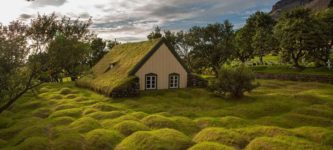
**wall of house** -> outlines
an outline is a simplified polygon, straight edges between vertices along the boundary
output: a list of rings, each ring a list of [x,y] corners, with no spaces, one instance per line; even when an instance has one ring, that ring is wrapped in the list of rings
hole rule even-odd
[[[139,77],[140,89],[141,90],[145,90],[145,75],[151,73],[157,74],[157,89],[168,89],[169,87],[169,74],[174,73],[178,73],[180,76],[180,83],[179,87],[182,88],[186,88],[187,86],[187,78],[188,76],[186,71],[179,62],[174,56],[165,44],[163,44],[146,62],[137,72],[135,75]]]

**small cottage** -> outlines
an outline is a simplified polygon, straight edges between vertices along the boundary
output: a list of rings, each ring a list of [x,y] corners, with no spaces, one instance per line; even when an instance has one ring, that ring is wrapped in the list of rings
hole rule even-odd
[[[167,42],[164,38],[141,42],[121,44],[116,46],[97,63],[92,69],[92,73],[78,80],[77,85],[90,88],[96,91],[112,97],[121,97],[137,95],[140,90],[149,90],[172,89],[184,88],[188,87],[189,78],[191,78],[190,73],[176,52]]]

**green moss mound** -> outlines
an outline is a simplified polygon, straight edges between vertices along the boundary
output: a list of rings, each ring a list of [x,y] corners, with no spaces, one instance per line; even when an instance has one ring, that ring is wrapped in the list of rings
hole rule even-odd
[[[10,126],[13,122],[13,120],[11,118],[3,117],[0,116],[0,129],[6,128]]]
[[[101,102],[96,104],[95,104],[90,107],[97,109],[101,111],[112,111],[119,110],[119,108],[113,106],[113,105],[106,103]]]
[[[91,131],[86,134],[87,145],[87,149],[92,150],[109,150],[114,149],[115,146],[121,141],[123,137],[117,132],[112,130],[102,129],[97,129]]]
[[[102,127],[97,120],[94,119],[89,117],[85,117],[81,118],[73,122],[69,125],[69,129],[70,128],[75,131],[82,133],[88,132],[92,130],[97,128],[101,128]]]
[[[278,137],[263,137],[257,138],[252,141],[247,145],[245,149],[248,150],[264,150],[268,149],[283,150],[303,150],[307,149],[310,150],[314,149],[319,150],[327,150],[331,148],[327,147],[302,139],[294,137],[286,136],[280,136]]]
[[[139,119],[131,115],[124,115],[117,118],[113,119],[108,119],[102,122],[103,127],[108,128],[113,128],[113,126],[121,122],[129,120],[136,121],[140,121]]]
[[[292,130],[297,136],[306,138],[306,139],[322,144],[330,146],[333,146],[333,131],[331,130],[326,129],[321,127],[301,127]]]
[[[85,150],[85,146],[84,148],[86,142],[84,137],[81,135],[77,133],[70,133],[68,134],[62,134],[57,138],[54,140],[52,146],[54,150]]]
[[[64,104],[56,106],[54,110],[56,111],[61,110],[70,109],[78,107],[76,106],[78,105],[70,104]]]
[[[67,116],[76,118],[77,117],[81,116],[81,113],[82,109],[78,108],[71,108],[73,109],[68,109],[56,111],[54,112],[49,116],[50,118],[61,117]]]
[[[116,130],[126,136],[130,135],[135,132],[138,131],[145,131],[150,130],[149,128],[142,123],[141,122],[128,120],[129,121],[124,121],[117,124],[113,127]]]
[[[204,129],[197,134],[193,139],[196,143],[205,142],[205,141],[214,142],[218,142],[229,146],[233,146],[237,148],[244,148],[248,143],[247,138],[244,136],[238,133],[224,128],[220,128],[212,127],[213,128],[208,128]]]
[[[192,135],[193,134],[199,131],[200,130],[199,128],[194,121],[186,117],[181,117],[177,116],[175,117],[171,117],[171,121],[172,119],[176,124],[176,129],[185,133],[188,134]]]
[[[289,113],[291,114],[287,114],[285,117],[290,125],[290,126],[294,126],[297,127],[305,125],[312,126],[320,126],[322,127],[333,126],[333,123],[331,119],[322,117],[314,116],[305,115],[301,114],[293,113]]]
[[[228,146],[218,143],[212,142],[203,142],[199,143],[193,146],[189,149],[187,150],[236,150],[232,147]]]
[[[4,147],[7,143],[8,142],[2,139],[0,139],[0,148]]]
[[[161,130],[149,131],[139,131],[134,133],[123,140],[115,149],[118,150],[182,150],[188,148],[192,144],[189,137],[178,131],[173,129],[159,129]]]
[[[87,107],[89,108],[85,108],[82,113],[83,115],[87,115],[92,113],[100,111],[98,109]]]
[[[75,119],[71,117],[58,117],[56,118],[52,118],[52,120],[50,120],[50,124],[52,124],[54,126],[60,126],[67,125],[73,122],[74,122]]]
[[[48,108],[40,108],[36,110],[35,109],[32,113],[34,114],[32,115],[38,117],[43,118],[47,118],[52,112],[53,111]]]
[[[27,102],[21,105],[20,108],[14,108],[15,110],[16,111],[24,109],[25,110],[33,109],[37,109],[43,106],[43,103],[40,101],[29,101],[31,102]]]
[[[35,126],[30,126],[20,131],[11,141],[11,143],[13,143],[15,145],[20,143],[31,137],[47,137],[49,132],[47,126],[43,125],[33,125]]]
[[[198,118],[194,120],[198,127],[202,128],[201,129],[209,127],[218,127],[222,126],[222,122],[220,118],[206,117],[201,117],[203,118]]]
[[[51,94],[50,99],[59,100],[63,99],[62,95],[56,94],[53,95],[52,96]]]
[[[63,95],[73,94],[77,93],[77,91],[73,91],[72,89],[65,87],[67,88],[64,88],[60,89],[59,93]]]
[[[48,138],[42,137],[30,137],[25,140],[21,144],[17,146],[17,149],[22,150],[43,150],[48,149],[50,144],[49,143]]]
[[[254,127],[250,127],[237,129],[236,131],[245,137],[247,137],[249,141],[250,141],[255,138],[264,136],[268,137],[283,136],[292,136],[296,135],[292,132],[286,129],[278,127],[272,126],[258,126]]]
[[[226,128],[234,128],[245,127],[250,125],[252,124],[248,121],[244,119],[238,117],[232,116],[225,116],[227,117],[222,117],[220,120],[221,127],[222,126]]]
[[[69,99],[73,99],[77,98],[77,95],[73,94],[70,94],[66,95],[66,98]]]
[[[21,121],[16,121],[15,124],[12,125],[7,128],[0,130],[0,135],[1,139],[9,140],[15,136],[27,127],[27,125],[32,125],[36,123],[37,122],[41,122],[41,118],[33,117],[28,117],[28,118],[20,120]]]
[[[169,128],[177,129],[177,124],[172,120],[166,117],[159,115],[150,115],[142,119],[142,122],[149,127],[154,129]]]
[[[120,111],[103,112],[98,111],[100,112],[95,112],[91,113],[88,115],[87,116],[97,119],[111,119],[119,117],[123,115],[125,115],[125,113]]]
[[[143,112],[134,112],[129,114],[139,119],[143,119],[144,117],[148,116],[148,114]]]

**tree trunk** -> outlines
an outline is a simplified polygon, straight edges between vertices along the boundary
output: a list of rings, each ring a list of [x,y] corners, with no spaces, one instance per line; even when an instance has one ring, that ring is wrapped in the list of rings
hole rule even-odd
[[[263,65],[264,64],[263,60],[263,56],[259,56],[260,60],[260,64]]]

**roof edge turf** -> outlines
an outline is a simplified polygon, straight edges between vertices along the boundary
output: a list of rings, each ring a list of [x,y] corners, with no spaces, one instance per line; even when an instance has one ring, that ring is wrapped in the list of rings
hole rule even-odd
[[[178,61],[181,65],[186,71],[188,73],[190,73],[189,69],[186,66],[183,62],[181,58],[180,58],[178,54],[175,50],[163,36],[156,45],[150,50],[149,51],[134,67],[129,73],[128,75],[131,76],[135,75],[135,74],[149,59],[164,43],[170,51],[173,55]]]

